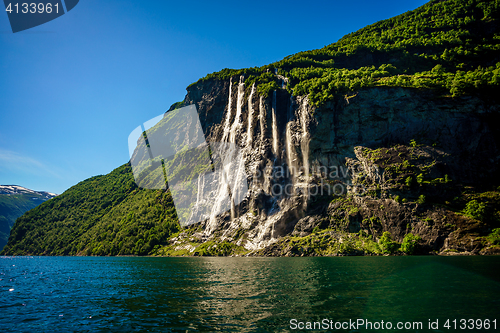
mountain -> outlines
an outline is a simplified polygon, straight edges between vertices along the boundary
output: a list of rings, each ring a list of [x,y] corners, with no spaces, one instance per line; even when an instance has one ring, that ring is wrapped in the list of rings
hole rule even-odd
[[[210,74],[189,86],[184,101],[175,104],[156,125],[142,133],[139,127],[137,146],[131,161],[107,175],[94,177],[76,185],[61,195],[18,218],[2,254],[85,255],[257,255],[280,256],[375,254],[399,253],[486,254],[500,253],[500,117],[498,87],[500,83],[500,1],[449,0],[432,1],[417,9],[363,28],[321,49],[299,53],[267,66],[237,70],[227,69]],[[175,119],[180,110],[196,107],[200,126],[208,144],[197,146],[183,135],[198,121],[189,117],[184,127]],[[169,157],[152,154],[163,136],[164,140],[181,149]]]
[[[27,211],[56,196],[56,194],[45,192],[34,191],[17,185],[0,185],[0,250],[6,245],[12,227],[17,218],[23,215]]]

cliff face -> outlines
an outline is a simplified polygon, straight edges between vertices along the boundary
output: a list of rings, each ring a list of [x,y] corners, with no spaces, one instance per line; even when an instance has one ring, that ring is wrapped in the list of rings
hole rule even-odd
[[[305,237],[323,231],[330,239],[330,249],[348,235],[361,232],[377,240],[386,231],[390,232],[394,241],[401,243],[409,232],[421,237],[422,252],[452,250],[477,252],[484,247],[478,236],[486,235],[496,226],[453,213],[464,199],[460,199],[465,187],[470,186],[479,191],[498,183],[499,137],[495,125],[499,115],[498,105],[477,97],[453,98],[439,95],[427,90],[382,87],[363,89],[352,95],[336,96],[335,100],[319,108],[313,107],[306,96],[292,96],[284,89],[278,89],[266,98],[257,94],[254,87],[246,87],[243,76],[224,80],[208,80],[189,87],[184,105],[196,104],[207,142],[233,142],[241,148],[249,192],[242,202],[229,211],[194,226],[172,241],[172,249],[189,249],[190,254],[197,254],[193,243],[213,241],[217,243],[227,241],[251,250],[273,255],[322,254],[311,246],[307,251],[290,243],[293,236]],[[279,76],[283,88],[289,80]]]

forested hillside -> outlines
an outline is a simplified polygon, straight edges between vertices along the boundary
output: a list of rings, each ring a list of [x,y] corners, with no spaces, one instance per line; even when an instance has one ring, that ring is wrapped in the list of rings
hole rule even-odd
[[[136,187],[130,167],[127,163],[107,175],[92,177],[72,187],[62,194],[19,218],[9,238],[9,243],[4,249],[4,253],[21,254],[66,255],[86,254],[90,255],[147,254],[160,244],[164,244],[171,233],[177,231],[178,225],[169,192],[141,190]]]
[[[0,185],[0,250],[6,245],[11,229],[17,218],[21,216],[26,212],[35,207],[55,196],[55,194],[44,192],[39,192],[27,189],[23,187],[14,185]]]

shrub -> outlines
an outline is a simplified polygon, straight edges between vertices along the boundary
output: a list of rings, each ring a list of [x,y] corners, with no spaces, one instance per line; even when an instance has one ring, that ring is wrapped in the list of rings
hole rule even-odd
[[[382,253],[386,253],[391,254],[395,252],[399,249],[400,245],[399,243],[395,242],[392,240],[392,236],[390,232],[386,231],[387,232],[384,232],[379,241],[379,244],[382,251]]]
[[[408,187],[412,187],[411,186],[413,182],[412,176],[408,176],[405,181],[405,183]]]
[[[424,204],[426,200],[426,199],[425,195],[420,195],[416,202],[419,204]]]
[[[418,245],[418,243],[421,239],[421,237],[417,235],[412,235],[414,234],[410,233],[405,236],[401,245],[401,251],[405,253],[410,255],[414,253]]]
[[[494,245],[500,245],[500,228],[496,228],[495,230],[494,228],[491,234],[487,236],[487,240]]]
[[[484,203],[480,203],[475,200],[470,200],[472,201],[468,202],[464,210],[463,211],[464,214],[474,219],[479,220],[483,220],[485,214],[486,206]]]
[[[224,241],[220,243],[217,243],[213,241],[208,242],[204,243],[197,248],[195,255],[202,256],[228,256],[234,253],[237,247],[236,245],[227,241]]]
[[[415,178],[417,179],[417,183],[422,184],[423,180],[423,174],[421,173]]]

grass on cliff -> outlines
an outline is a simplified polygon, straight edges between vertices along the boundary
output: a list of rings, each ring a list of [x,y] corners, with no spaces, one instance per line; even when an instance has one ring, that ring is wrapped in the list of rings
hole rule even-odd
[[[287,89],[295,95],[308,95],[312,103],[317,106],[333,100],[336,95],[352,93],[361,88],[377,86],[408,87],[419,89],[433,89],[454,97],[468,94],[483,93],[489,95],[500,86],[500,36],[498,27],[500,23],[500,0],[449,0],[447,1],[432,1],[414,10],[389,19],[378,22],[345,36],[335,43],[320,49],[298,53],[266,66],[238,70],[226,69],[208,75],[197,82],[212,79],[226,80],[236,75],[245,75],[247,86],[255,82],[261,94],[265,96],[280,86],[278,79],[274,72],[289,78],[290,82]]]
[[[250,252],[244,248],[228,241],[221,241],[213,240],[201,243],[191,242],[183,240],[181,245],[168,245],[155,252],[154,255],[167,256],[223,256],[244,255]]]

